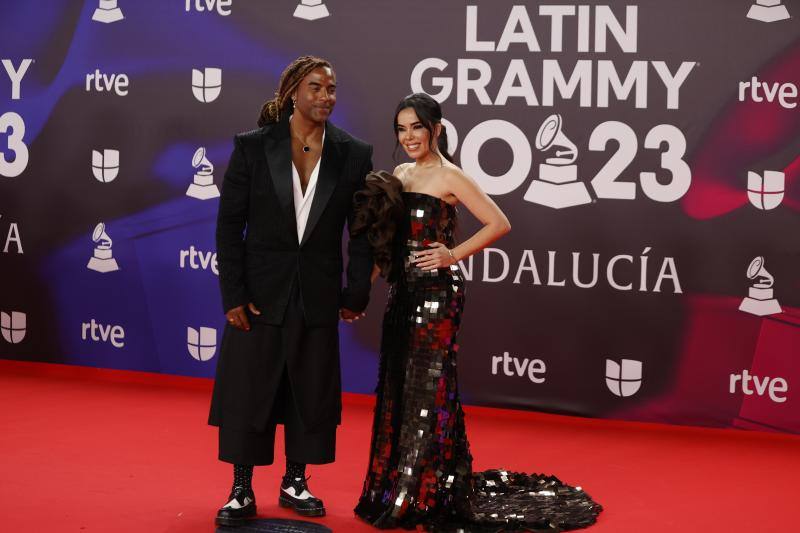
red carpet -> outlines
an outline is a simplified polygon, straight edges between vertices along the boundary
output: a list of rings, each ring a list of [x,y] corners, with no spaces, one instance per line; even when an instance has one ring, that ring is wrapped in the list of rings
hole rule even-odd
[[[205,425],[211,382],[207,380],[52,365],[0,361],[0,503],[0,531],[19,532],[97,531],[102,532],[213,532],[213,516],[230,489],[230,466],[216,461],[216,430]],[[587,530],[593,533],[753,532],[760,533],[800,531],[800,519],[796,516],[800,462],[800,438],[774,434],[703,429],[585,419],[481,408],[467,408],[467,426],[477,470],[494,467],[551,473],[586,490],[605,507],[598,524]],[[343,424],[339,431],[338,460],[332,465],[310,468],[312,489],[326,500],[329,515],[320,521],[337,532],[375,531],[353,517],[352,511],[366,466],[373,398],[346,394]],[[261,517],[295,517],[277,506],[277,490],[283,463],[257,469],[254,482]]]

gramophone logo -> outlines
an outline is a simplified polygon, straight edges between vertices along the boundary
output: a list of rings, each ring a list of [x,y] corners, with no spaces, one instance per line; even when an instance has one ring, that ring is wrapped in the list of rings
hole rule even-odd
[[[124,18],[122,11],[118,6],[118,0],[99,0],[99,7],[93,12],[92,20],[104,23],[110,23],[118,21]]]
[[[14,311],[9,314],[5,312],[0,313],[0,330],[4,339],[11,344],[18,344],[25,338],[26,332],[26,314],[21,312]]]
[[[217,333],[216,329],[207,327],[200,327],[199,331],[191,327],[187,327],[187,345],[189,353],[195,360],[202,361],[207,361],[213,358],[215,354],[217,345]]]
[[[120,161],[119,150],[105,149],[101,152],[94,150],[92,152],[92,169],[94,177],[99,181],[103,183],[109,183],[117,177],[119,171]]]
[[[308,20],[315,20],[328,17],[330,14],[327,8],[323,2],[323,0],[301,0],[294,12],[293,16],[297,18]]]
[[[539,177],[533,181],[524,198],[530,202],[558,209],[590,203],[591,198],[584,183],[579,181],[577,175],[577,167],[574,163],[577,158],[578,150],[574,143],[568,139],[563,132],[562,119],[560,115],[554,114],[546,119],[540,127],[536,137],[535,145],[537,149],[543,152],[551,151],[552,157],[547,158],[544,163],[539,165]]]
[[[204,147],[200,147],[196,151],[192,159],[192,166],[197,170],[194,175],[193,182],[189,187],[185,195],[202,200],[206,200],[220,196],[220,193],[213,180],[213,172],[214,168],[212,164],[206,157],[206,151]]]
[[[101,222],[95,228],[92,235],[92,240],[95,244],[93,255],[87,264],[87,268],[101,273],[105,273],[119,270],[119,266],[113,257],[112,246],[112,241],[106,232],[105,224]]]
[[[192,69],[192,90],[195,97],[198,101],[205,103],[213,102],[220,95],[222,86],[222,70],[219,68],[204,68],[202,71],[197,69]]]
[[[763,177],[755,172],[749,171],[747,187],[749,200],[755,207],[761,210],[770,210],[779,206],[784,198],[785,184],[785,173],[777,171],[765,171]]]
[[[747,271],[747,278],[753,283],[748,290],[748,296],[744,298],[739,307],[739,310],[758,316],[763,316],[781,313],[782,309],[774,295],[773,287],[774,283],[774,278],[765,268],[765,262],[764,257],[759,256],[751,261]]]
[[[606,363],[606,382],[607,386],[612,393],[619,397],[628,397],[632,396],[638,392],[642,383],[642,372],[643,362],[629,359],[623,359],[619,362],[607,358]]]
[[[782,0],[757,0],[750,8],[747,14],[747,18],[764,22],[774,22],[789,19],[790,15],[786,6],[782,5]]]

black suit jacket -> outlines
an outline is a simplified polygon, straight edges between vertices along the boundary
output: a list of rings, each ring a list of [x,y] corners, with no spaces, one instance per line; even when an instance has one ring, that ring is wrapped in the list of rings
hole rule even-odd
[[[342,291],[342,237],[345,220],[351,223],[354,216],[352,202],[354,193],[364,185],[366,174],[372,170],[372,147],[328,123],[316,189],[302,242],[298,242],[292,183],[291,160],[291,141],[288,119],[234,137],[234,149],[224,179],[219,207],[216,236],[218,266],[224,311],[252,301],[262,313],[257,320],[274,325],[282,324],[293,281],[299,281],[307,326],[336,325],[340,306],[359,312],[365,309],[369,298],[372,255],[366,236],[350,239],[348,247],[347,288]]]

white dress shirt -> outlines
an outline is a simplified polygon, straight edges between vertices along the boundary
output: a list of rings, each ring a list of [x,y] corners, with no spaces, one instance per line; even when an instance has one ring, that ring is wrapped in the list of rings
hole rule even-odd
[[[303,194],[299,172],[292,161],[292,168],[293,194],[296,219],[298,242],[302,242],[314,196],[323,153],[320,156],[311,174],[306,188],[305,195]],[[321,145],[324,146],[325,134],[323,129]]]

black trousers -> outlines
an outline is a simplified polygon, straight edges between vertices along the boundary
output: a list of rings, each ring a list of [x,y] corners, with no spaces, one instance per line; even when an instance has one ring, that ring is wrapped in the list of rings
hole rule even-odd
[[[291,396],[291,388],[288,376],[284,374],[281,388],[286,390],[283,404],[282,423],[284,427],[284,443],[286,459],[292,461],[305,464],[324,464],[333,462],[335,458],[336,426],[311,432],[305,430]],[[219,460],[233,464],[258,465],[271,465],[274,461],[274,449],[277,421],[271,421],[264,432],[249,432],[219,427]]]
[[[319,328],[309,332],[304,323],[302,300],[296,280],[283,324],[279,327],[258,322],[258,317],[249,314],[252,329],[245,335],[237,335],[240,341],[229,347],[234,356],[236,351],[259,350],[269,347],[281,353],[262,353],[259,357],[280,357],[284,362],[280,380],[274,399],[268,421],[263,431],[251,431],[228,427],[223,422],[219,428],[219,460],[233,464],[258,465],[269,465],[273,463],[276,426],[281,423],[284,427],[285,459],[304,464],[325,464],[335,461],[336,424],[307,430],[297,407],[297,403],[286,365],[287,358],[308,356],[309,335],[313,338],[320,335]],[[336,328],[332,328],[331,334],[336,335]]]

